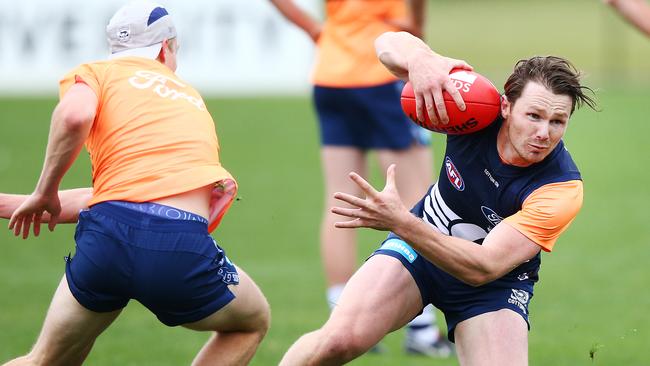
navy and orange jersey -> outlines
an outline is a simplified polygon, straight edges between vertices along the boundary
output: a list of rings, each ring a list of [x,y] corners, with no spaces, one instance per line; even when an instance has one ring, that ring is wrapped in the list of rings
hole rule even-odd
[[[489,127],[476,133],[465,135],[448,135],[447,147],[439,178],[416,208],[419,212],[414,212],[443,233],[475,242],[480,244],[492,228],[503,221],[515,228],[546,251],[551,251],[558,237],[569,225],[581,207],[583,190],[581,176],[562,140],[543,161],[526,167],[510,166],[501,160],[497,150],[496,139],[503,121],[497,121]],[[505,276],[506,280],[536,279],[540,261],[539,253],[535,258],[521,265]]]

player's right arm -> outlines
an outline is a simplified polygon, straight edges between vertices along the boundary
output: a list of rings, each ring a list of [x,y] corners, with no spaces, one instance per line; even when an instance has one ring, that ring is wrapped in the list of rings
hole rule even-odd
[[[455,87],[449,76],[450,71],[455,68],[472,70],[471,66],[464,61],[442,56],[436,53],[420,39],[406,32],[386,32],[378,37],[375,42],[376,53],[379,59],[386,68],[397,77],[411,82],[414,91],[416,102],[416,111],[418,120],[425,121],[425,107],[428,115],[434,124],[441,122],[446,125],[449,120],[446,110],[442,91],[449,93],[461,111],[465,111],[465,105],[460,93]],[[436,117],[438,114],[440,118],[439,122]]]
[[[92,196],[93,188],[78,188],[76,189],[63,190],[58,192],[59,199],[61,203],[61,211],[58,218],[58,222],[63,223],[76,223],[78,216],[80,210],[88,208],[88,204]],[[8,219],[12,216],[14,212],[22,203],[26,201],[29,195],[21,194],[14,194],[0,193],[0,218]],[[45,213],[42,217],[42,222],[49,222],[50,218],[49,213]]]
[[[644,0],[603,0],[609,5],[615,9],[628,21],[648,36],[650,36],[650,5]]]
[[[52,231],[56,224],[61,211],[61,205],[58,195],[58,187],[65,174],[80,152],[93,124],[99,102],[98,98],[93,89],[83,82],[77,82],[69,88],[63,96],[52,114],[52,118],[43,167],[40,177],[33,192],[14,212],[9,222],[9,229],[14,231],[16,236],[22,232],[23,239],[27,237],[32,223],[34,228],[34,235],[39,235],[43,214],[50,213],[48,228]]]
[[[273,5],[281,12],[284,17],[303,30],[315,43],[318,39],[322,29],[322,24],[316,20],[300,8],[291,0],[270,0]]]

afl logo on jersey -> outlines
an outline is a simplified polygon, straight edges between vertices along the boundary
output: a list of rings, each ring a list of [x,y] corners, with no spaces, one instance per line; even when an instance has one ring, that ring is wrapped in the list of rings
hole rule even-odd
[[[460,174],[455,166],[448,156],[445,159],[445,167],[448,179],[453,186],[459,191],[463,191],[465,187],[464,182]]]

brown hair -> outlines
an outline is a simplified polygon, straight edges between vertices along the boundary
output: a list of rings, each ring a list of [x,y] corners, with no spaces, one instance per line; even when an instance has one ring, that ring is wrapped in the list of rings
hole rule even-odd
[[[596,111],[596,101],[590,96],[585,93],[587,91],[594,95],[594,91],[590,88],[580,84],[581,73],[567,60],[556,56],[537,56],[529,59],[524,59],[517,62],[512,73],[504,85],[505,94],[510,102],[513,103],[520,97],[523,90],[527,83],[531,81],[537,82],[543,85],[555,94],[562,95],[569,95],[572,99],[572,105],[571,112],[585,104]]]

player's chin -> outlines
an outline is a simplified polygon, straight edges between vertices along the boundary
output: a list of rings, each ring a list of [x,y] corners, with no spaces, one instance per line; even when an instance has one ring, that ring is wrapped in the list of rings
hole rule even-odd
[[[542,161],[549,155],[550,151],[544,150],[540,150],[536,149],[535,151],[530,151],[528,154],[528,162],[532,164],[538,163]]]

